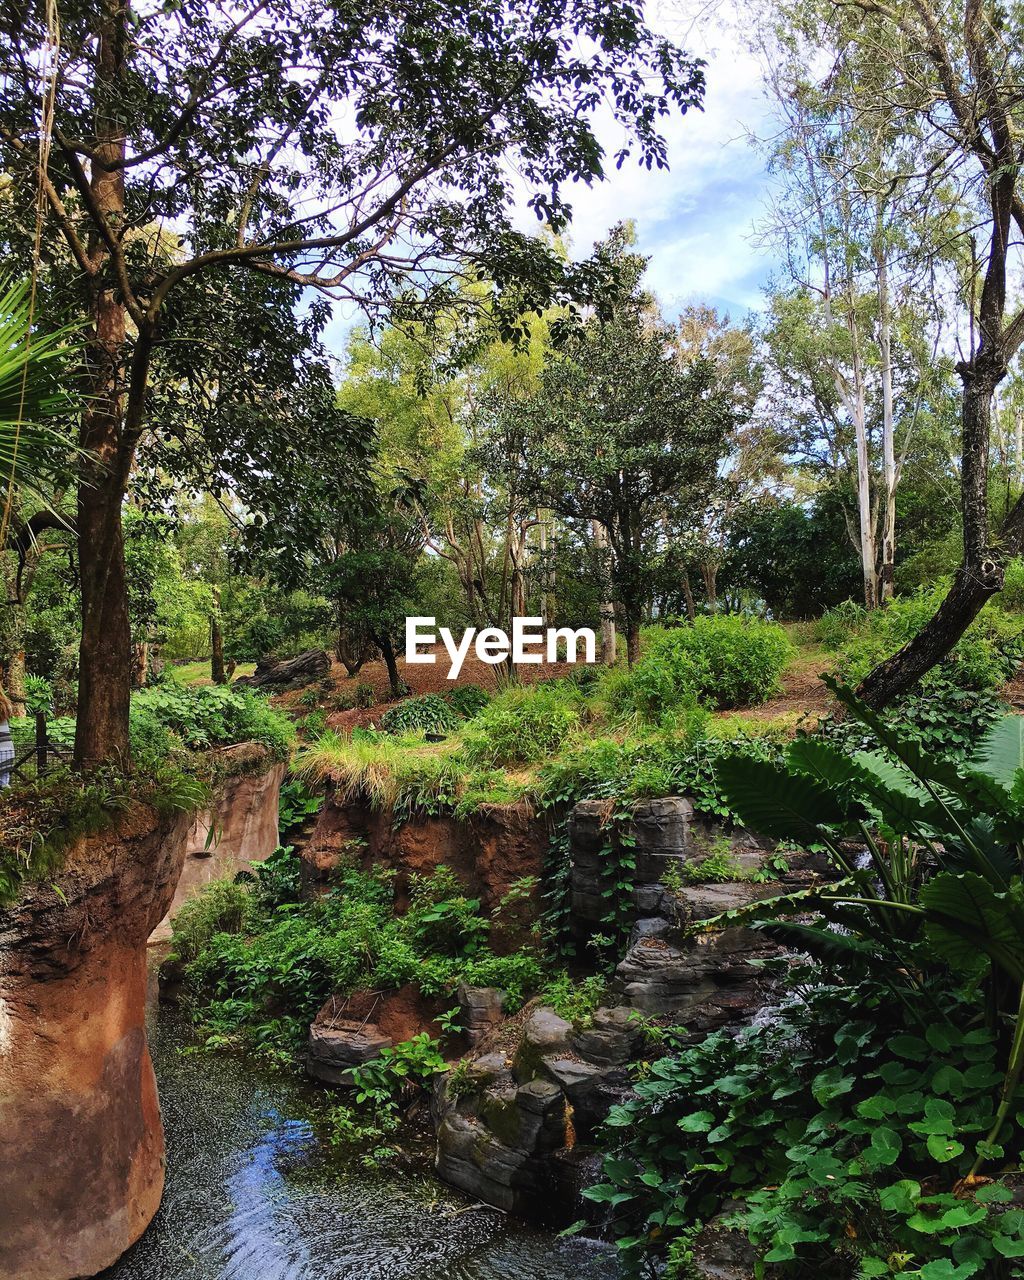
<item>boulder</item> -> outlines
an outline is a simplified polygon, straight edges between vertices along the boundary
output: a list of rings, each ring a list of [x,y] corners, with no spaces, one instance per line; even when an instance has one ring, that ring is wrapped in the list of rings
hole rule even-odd
[[[310,649],[292,658],[279,660],[272,657],[265,657],[260,659],[252,676],[237,678],[233,683],[235,687],[250,687],[280,691],[302,688],[329,675],[332,664],[327,653],[320,649]]]
[[[462,1012],[462,1028],[470,1047],[474,1047],[502,1022],[506,993],[498,988],[490,987],[471,987],[461,983],[457,990],[456,998]]]
[[[382,1049],[392,1047],[392,1041],[377,1026],[352,1020],[339,1019],[332,1025],[314,1022],[310,1028],[307,1045],[306,1068],[310,1076],[324,1083],[339,1086],[352,1086],[351,1070],[380,1055]]]

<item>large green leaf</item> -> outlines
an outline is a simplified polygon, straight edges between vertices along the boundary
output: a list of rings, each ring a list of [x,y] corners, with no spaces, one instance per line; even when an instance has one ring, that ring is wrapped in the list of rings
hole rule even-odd
[[[1024,717],[1017,715],[1008,715],[998,721],[988,730],[971,759],[970,764],[971,769],[994,780],[1006,789],[1012,788],[1020,770],[1024,768]]]
[[[848,810],[834,790],[805,775],[789,772],[782,766],[741,756],[733,756],[720,761],[717,770],[718,782],[727,803],[745,825],[758,833],[803,844],[815,843],[821,839],[821,826],[846,824]]]
[[[989,881],[974,873],[955,874],[944,872],[933,877],[921,890],[920,905],[926,910],[926,934],[951,965],[968,970],[975,968],[980,957],[985,955],[1017,983],[1024,981],[1024,916],[1019,891],[998,892]]]

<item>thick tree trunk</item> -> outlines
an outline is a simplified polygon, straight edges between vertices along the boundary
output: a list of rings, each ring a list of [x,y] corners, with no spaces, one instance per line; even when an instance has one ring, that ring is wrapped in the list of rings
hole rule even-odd
[[[718,600],[717,595],[717,576],[718,566],[712,561],[705,561],[701,567],[706,599],[710,613],[717,613]]]
[[[88,767],[113,759],[127,766],[130,758],[128,729],[132,662],[121,514],[122,486],[113,478],[97,477],[92,485],[82,484],[78,497],[82,629],[74,761],[77,768]],[[110,431],[102,422],[84,433],[87,448],[97,448]]]
[[[220,607],[220,590],[218,586],[212,587],[213,607],[211,614],[211,679],[214,684],[221,685],[227,683],[225,669]]]
[[[97,272],[91,283],[92,332],[86,357],[89,384],[80,437],[82,446],[99,461],[78,488],[78,522],[82,625],[74,763],[78,769],[113,760],[129,767],[129,711],[132,662],[121,509],[133,451],[123,439],[122,381],[127,330],[125,302],[105,277],[109,267],[109,249],[95,232],[89,250]],[[123,172],[121,168],[126,152],[124,132],[112,110],[124,66],[126,8],[116,0],[107,0],[99,42],[95,96],[99,141],[91,178],[91,196],[105,223],[119,233],[123,223],[125,199]],[[138,387],[138,409],[141,414],[143,387]]]
[[[630,667],[640,658],[640,628],[638,623],[631,621],[626,624],[627,650],[627,662]]]
[[[1002,588],[1003,568],[991,560],[973,569],[962,568],[957,571],[952,587],[935,614],[913,640],[869,673],[856,691],[869,706],[880,709],[913,687],[921,677],[950,653],[990,597]]]

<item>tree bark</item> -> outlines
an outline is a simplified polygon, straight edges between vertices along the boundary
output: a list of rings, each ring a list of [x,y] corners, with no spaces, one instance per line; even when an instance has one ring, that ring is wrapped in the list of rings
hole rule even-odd
[[[687,613],[688,619],[691,623],[695,621],[696,617],[696,608],[690,580],[689,573],[684,571],[682,575],[682,587]]]
[[[80,436],[82,446],[99,460],[80,485],[77,493],[82,627],[74,764],[81,769],[114,759],[127,768],[130,764],[129,727],[131,647],[121,509],[131,458],[123,453],[121,384],[126,338],[126,307],[107,277],[110,254],[101,234],[95,231],[89,247],[96,274],[91,280],[92,331],[85,356],[89,385]],[[126,11],[117,0],[107,0],[100,32],[95,93],[98,145],[90,183],[91,196],[106,225],[119,235],[124,219],[124,183],[121,165],[126,153],[124,130],[116,120],[117,84],[123,73]]]
[[[639,624],[630,620],[626,625],[627,651],[627,663],[631,668],[640,657],[640,629]]]
[[[910,642],[867,675],[856,692],[869,705],[878,710],[912,688],[927,672],[950,653],[990,597],[1002,589],[1005,559],[1019,551],[1024,533],[1024,499],[1019,500],[1000,529],[998,551],[988,548],[987,465],[988,439],[991,422],[991,400],[998,378],[989,368],[988,359],[978,359],[960,369],[964,385],[962,405],[963,447],[962,493],[964,528],[964,563],[957,572],[952,587],[935,614]]]
[[[878,587],[880,602],[884,603],[893,598],[896,539],[896,474],[891,346],[891,322],[887,264],[884,248],[879,241],[877,249],[877,284],[879,304],[879,346],[881,361],[883,481],[883,510],[881,558]]]
[[[607,531],[600,521],[592,519],[591,524],[594,547],[598,554],[599,564],[599,572],[601,576],[602,598],[599,604],[599,610],[601,634],[601,662],[608,666],[614,665],[617,659],[617,646],[614,602],[610,598],[610,576],[608,572],[607,559],[609,552],[609,541]]]
[[[222,685],[227,683],[225,669],[220,604],[221,598],[219,585],[212,588],[213,607],[211,613],[211,679],[214,684]]]
[[[402,680],[398,670],[396,657],[393,645],[389,635],[385,634],[376,638],[383,657],[388,674],[392,695],[397,698],[402,697],[409,692],[408,688]]]

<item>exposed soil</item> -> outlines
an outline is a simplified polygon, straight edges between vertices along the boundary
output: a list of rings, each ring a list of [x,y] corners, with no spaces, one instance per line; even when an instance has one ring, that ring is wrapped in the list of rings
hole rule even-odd
[[[396,701],[391,692],[386,667],[382,661],[369,662],[352,678],[343,665],[333,659],[329,677],[334,689],[320,703],[328,713],[328,724],[331,729],[351,731],[354,727],[366,727],[377,722],[383,710]],[[434,664],[408,664],[401,657],[398,661],[399,674],[415,696],[431,693],[445,693],[460,685],[475,685],[492,692],[500,688],[506,668],[484,663],[473,654],[467,655],[456,680],[446,679],[451,663],[443,645],[436,645],[432,651],[437,658]],[[516,670],[518,682],[528,684],[568,675],[577,668],[567,662],[520,665]],[[340,711],[330,709],[335,698],[354,698],[359,685],[373,688],[374,706]],[[307,710],[299,702],[304,690],[286,692],[274,699],[275,704],[301,715]]]
[[[819,652],[799,653],[782,678],[783,691],[769,700],[740,712],[732,711],[718,712],[718,716],[731,717],[741,713],[746,720],[767,721],[786,716],[800,716],[794,727],[806,720],[810,728],[820,718],[830,713],[835,705],[833,697],[819,677],[824,672],[828,672],[832,665],[831,658]],[[1024,700],[1024,684],[1020,693]]]

